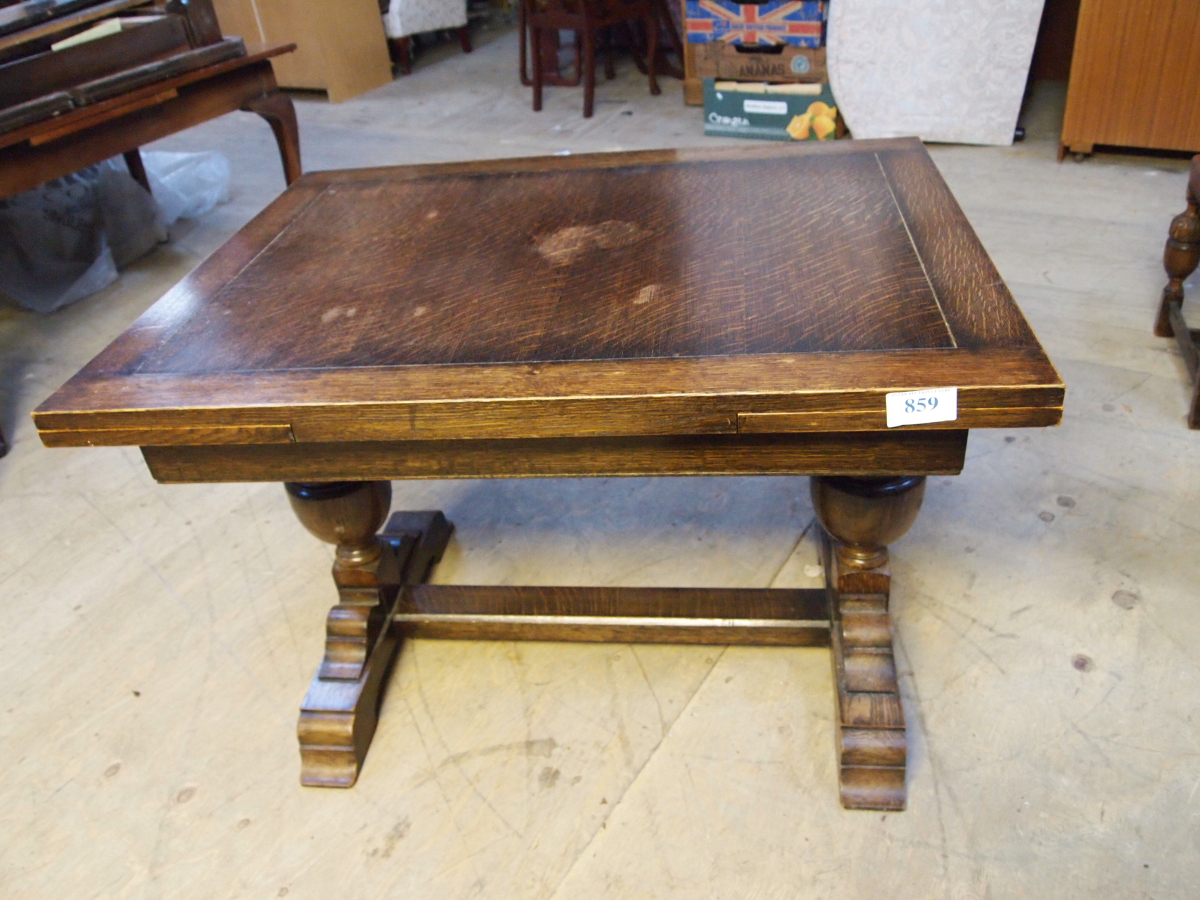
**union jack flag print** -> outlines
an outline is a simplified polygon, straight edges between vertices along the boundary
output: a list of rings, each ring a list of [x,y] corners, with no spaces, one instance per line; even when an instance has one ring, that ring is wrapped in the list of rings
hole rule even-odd
[[[788,44],[799,47],[816,48],[822,46],[825,3],[820,0],[776,0],[759,4],[742,4],[729,0],[686,0],[686,21],[687,41],[694,43],[706,43],[720,41],[736,44]]]

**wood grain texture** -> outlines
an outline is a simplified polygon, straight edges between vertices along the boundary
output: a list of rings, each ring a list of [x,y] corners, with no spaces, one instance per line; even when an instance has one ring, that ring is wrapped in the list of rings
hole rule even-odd
[[[118,69],[128,68],[160,58],[188,45],[186,30],[182,18],[175,16],[160,16],[110,35],[56,51],[45,51],[0,66],[0,106],[5,108],[109,74]]]
[[[887,591],[873,594],[852,594],[838,589],[853,583],[845,578],[846,566],[839,561],[831,540],[823,535],[823,556],[831,597],[831,653],[837,700],[836,734],[841,798],[845,808],[896,811],[905,809],[907,749],[906,727],[896,677]]]
[[[76,29],[83,25],[136,6],[147,5],[147,0],[107,0],[80,10],[72,11],[39,24],[25,25],[20,19],[24,10],[18,9],[11,9],[7,11],[4,33],[0,38],[0,52],[25,44],[29,44]]]
[[[956,385],[965,426],[1053,424],[1061,414],[1063,386],[919,142],[898,139],[845,146],[622,153],[393,168],[307,176],[180,285],[36,413],[39,428],[84,437],[88,429],[287,425],[298,442],[554,438],[737,433],[740,415],[804,412],[782,430],[876,430],[886,391]],[[743,418],[751,431],[766,424]]]
[[[53,123],[36,123],[19,130],[0,136],[0,148],[37,139],[44,130],[57,130],[78,120],[91,120],[102,116],[117,117],[128,107],[136,107],[143,101],[225,73],[253,65],[291,51],[291,45],[281,45],[267,48],[252,48],[247,46],[247,55],[186,72],[153,84],[135,89],[122,96],[93,103],[85,108],[80,108],[56,118]]]
[[[387,677],[396,656],[398,635],[388,622],[392,608],[380,605],[383,601],[394,600],[403,586],[422,583],[443,553],[452,529],[440,512],[400,512],[390,517],[379,537],[387,547],[382,565],[367,573],[370,583],[359,588],[369,595],[358,609],[342,611],[358,613],[379,609],[373,622],[368,615],[354,617],[357,621],[341,629],[342,621],[335,617],[332,643],[337,643],[342,629],[348,632],[344,648],[335,646],[331,660],[328,647],[322,670],[314,678],[302,703],[297,729],[301,760],[301,783],[308,786],[349,787],[354,784],[373,737]],[[335,568],[335,580],[345,581],[346,571]],[[352,591],[334,610],[347,606],[345,599],[356,600]],[[348,585],[341,583],[339,593],[346,591]]]
[[[277,91],[269,58],[288,51],[284,46],[195,70],[134,90],[120,96],[66,112],[48,122],[39,122],[0,136],[0,197],[13,195],[102,160],[243,107]],[[298,164],[298,145],[293,155]]]
[[[967,437],[966,431],[895,431],[763,436],[693,436],[633,439],[475,440],[464,441],[289,444],[232,446],[146,446],[142,450],[153,477],[162,482],[293,481],[327,481],[345,478],[364,479],[703,475],[836,475],[957,474],[963,467]]]
[[[1064,148],[1087,154],[1098,144],[1192,151],[1200,150],[1200,74],[1195,63],[1200,40],[1200,7],[1192,0],[1168,0],[1155,4],[1153,15],[1147,15],[1144,7],[1128,0],[1083,0],[1080,6],[1061,141]]]
[[[914,146],[902,151],[878,155],[879,164],[886,174],[888,184],[921,257],[941,310],[959,348],[978,349],[1001,347],[1038,347],[1036,339],[987,253],[931,160],[921,147]]]
[[[783,646],[827,645],[829,641],[829,603],[824,590],[663,588],[466,586],[454,585],[423,585],[404,591],[395,609],[393,620],[402,634],[413,637],[458,639],[770,645]]]
[[[527,173],[505,177],[332,185],[140,369],[147,374],[204,374],[333,368],[719,356],[952,347],[953,343],[875,158],[866,154],[810,158],[802,167],[789,158],[663,167]],[[260,302],[270,291],[288,295],[287,305]],[[465,330],[462,321],[488,324]]]

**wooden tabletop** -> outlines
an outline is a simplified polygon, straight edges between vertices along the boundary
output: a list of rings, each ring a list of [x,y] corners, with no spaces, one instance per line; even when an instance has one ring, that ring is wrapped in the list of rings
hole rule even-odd
[[[854,431],[885,431],[884,396],[889,391],[958,387],[958,419],[904,429],[1055,425],[1061,416],[1064,386],[921,143],[906,139],[569,156],[315,173],[303,177],[34,413],[46,445],[186,445]]]

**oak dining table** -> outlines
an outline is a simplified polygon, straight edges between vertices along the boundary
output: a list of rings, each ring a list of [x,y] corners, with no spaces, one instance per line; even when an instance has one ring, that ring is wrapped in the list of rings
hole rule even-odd
[[[1064,385],[923,146],[915,138],[512,159],[307,173],[34,412],[47,447],[139,445],[152,475],[162,483],[282,481],[301,523],[336,548],[333,576],[338,601],[327,617],[325,651],[300,712],[301,781],[307,785],[351,786],[364,762],[392,660],[407,637],[829,646],[833,666],[841,799],[849,808],[903,809],[908,741],[893,652],[888,545],[902,536],[918,514],[927,476],[960,473],[971,428],[1049,427],[1061,421]],[[390,511],[391,482],[402,479],[807,474],[823,537],[825,587],[817,589],[546,587],[431,584],[427,577],[451,538],[451,524],[437,511]]]

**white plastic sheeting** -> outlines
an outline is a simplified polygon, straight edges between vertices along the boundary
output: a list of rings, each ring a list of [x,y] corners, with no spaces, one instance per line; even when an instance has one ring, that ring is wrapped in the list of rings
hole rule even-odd
[[[115,281],[119,270],[167,239],[167,227],[179,218],[196,218],[228,198],[230,171],[228,159],[219,153],[182,153],[148,152],[141,154],[154,196],[149,195],[129,174],[123,160],[116,157],[0,202],[0,291],[33,311],[51,312],[98,291]]]

